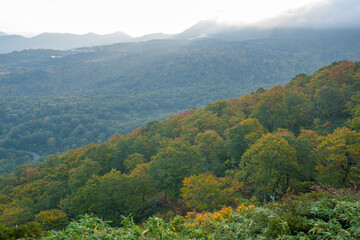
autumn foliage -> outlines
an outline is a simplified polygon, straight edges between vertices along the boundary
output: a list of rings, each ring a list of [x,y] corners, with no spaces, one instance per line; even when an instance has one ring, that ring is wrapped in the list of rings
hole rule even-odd
[[[326,229],[320,212],[311,212],[311,221],[303,220],[310,216],[303,214],[287,215],[274,211],[269,218],[271,210],[265,210],[259,205],[269,203],[276,204],[279,200],[291,195],[312,194],[314,185],[330,185],[335,188],[356,188],[360,183],[360,70],[359,63],[343,61],[334,63],[319,70],[312,75],[300,74],[283,87],[279,85],[269,90],[259,89],[251,94],[227,100],[219,100],[201,109],[192,109],[159,122],[153,121],[127,135],[116,134],[106,142],[99,144],[90,144],[63,154],[50,156],[45,162],[36,166],[26,165],[19,167],[11,174],[4,176],[0,179],[0,223],[7,227],[13,227],[19,224],[37,223],[44,229],[58,229],[65,226],[67,219],[77,219],[94,214],[115,226],[125,226],[121,216],[131,215],[136,224],[148,220],[149,230],[140,236],[152,236],[159,229],[155,225],[163,226],[160,234],[177,234],[167,227],[178,221],[184,231],[206,231],[202,228],[208,221],[215,230],[215,223],[237,218],[244,222],[255,237],[260,231],[252,228],[244,216],[262,221],[264,225],[257,225],[259,230],[266,225],[270,229],[266,237],[271,238],[288,234],[313,231],[317,233]],[[346,218],[345,205],[350,204],[355,210],[358,203],[356,199],[349,204],[338,198],[341,209],[335,209],[335,205],[324,206],[338,211],[338,217]],[[335,223],[340,235],[350,219]],[[174,215],[191,212],[184,220]],[[325,218],[339,221],[333,214]],[[174,222],[167,225],[161,217]],[[84,218],[97,224],[98,220]],[[292,225],[295,221],[299,223],[296,228]]]

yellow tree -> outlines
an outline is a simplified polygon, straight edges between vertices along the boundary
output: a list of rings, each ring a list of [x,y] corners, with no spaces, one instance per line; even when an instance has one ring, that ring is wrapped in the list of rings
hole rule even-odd
[[[54,210],[50,210],[42,211],[35,215],[35,221],[40,224],[41,227],[45,230],[59,230],[65,227],[68,223],[68,219],[67,214],[57,209],[52,209]]]
[[[359,174],[360,170],[359,166],[360,152],[360,133],[357,131],[353,131],[345,127],[336,129],[333,133],[328,135],[319,145],[316,150],[318,161],[317,169],[320,173],[319,177],[322,182],[340,187],[348,185],[356,185],[360,183],[360,179]]]
[[[218,178],[211,174],[201,174],[197,175],[193,175],[183,180],[183,186],[181,189],[181,196],[185,199],[187,206],[196,210],[204,210],[208,211],[220,208],[222,204],[226,203],[226,191],[224,188],[224,183]]]

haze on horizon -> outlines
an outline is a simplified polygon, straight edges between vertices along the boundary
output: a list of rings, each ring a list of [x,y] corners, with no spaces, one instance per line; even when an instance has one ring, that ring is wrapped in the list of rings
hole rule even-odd
[[[24,0],[0,0],[0,31],[13,34],[34,35],[44,32],[56,32],[84,34],[90,32],[101,34],[111,33],[121,31],[134,37],[159,32],[176,34],[181,32],[202,20],[209,20],[227,24],[250,25],[258,23],[262,26],[280,25],[292,21],[294,26],[331,26],[342,23],[344,26],[355,25],[360,22],[360,0],[274,0],[270,1],[264,0],[195,0],[184,0],[180,1],[158,0],[149,1],[141,0],[122,1],[114,0],[36,0],[32,1]]]

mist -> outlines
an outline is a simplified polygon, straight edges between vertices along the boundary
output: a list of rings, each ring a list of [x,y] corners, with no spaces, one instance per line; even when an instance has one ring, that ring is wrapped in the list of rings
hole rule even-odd
[[[314,3],[301,8],[287,11],[277,17],[260,21],[253,25],[260,27],[270,28],[279,27],[302,28],[356,28],[360,27],[360,0],[325,0],[320,2]]]

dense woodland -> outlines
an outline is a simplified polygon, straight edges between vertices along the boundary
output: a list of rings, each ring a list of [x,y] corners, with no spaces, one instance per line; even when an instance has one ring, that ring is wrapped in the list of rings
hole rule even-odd
[[[11,172],[16,166],[33,162],[30,152],[45,156],[49,154],[60,153],[91,143],[105,142],[115,133],[125,134],[151,120],[162,120],[172,114],[181,112],[193,107],[200,108],[218,99],[237,97],[255,90],[260,87],[270,88],[277,84],[286,82],[290,76],[294,76],[300,72],[311,73],[320,67],[339,59],[358,60],[360,45],[360,33],[358,29],[301,30],[276,29],[265,39],[241,41],[229,41],[210,39],[187,40],[181,39],[156,40],[139,43],[123,43],[111,45],[62,51],[40,49],[0,54],[0,134],[0,174]],[[309,126],[308,122],[300,126]],[[284,126],[292,130],[292,126]]]
[[[357,187],[360,181],[360,62],[340,61],[319,69],[311,75],[299,74],[284,86],[277,85],[268,90],[260,88],[251,94],[214,102],[201,109],[192,109],[173,116],[163,121],[154,121],[125,135],[115,134],[107,142],[87,145],[67,152],[62,155],[52,155],[43,164],[18,166],[13,173],[0,177],[0,212],[1,234],[7,238],[18,236],[46,236],[50,239],[67,239],[84,236],[116,238],[127,236],[131,239],[171,238],[176,239],[192,238],[227,239],[320,239],[355,239],[360,236],[359,215],[359,193]],[[67,226],[70,219],[80,220]],[[111,222],[112,229],[102,220]]]
[[[140,100],[132,97],[125,99],[119,96],[108,96],[104,97],[100,96],[95,96],[91,97],[0,97],[0,104],[2,107],[0,110],[0,160],[2,163],[0,167],[0,174],[10,172],[17,166],[34,161],[28,152],[35,152],[41,155],[45,155],[57,153],[72,149],[91,143],[97,143],[104,142],[112,135],[116,132],[126,133],[137,127],[142,123],[154,119],[164,119],[168,114],[169,108],[165,108],[161,110],[152,108],[145,97]],[[148,105],[147,111],[143,108]],[[130,103],[134,100],[133,104]]]

